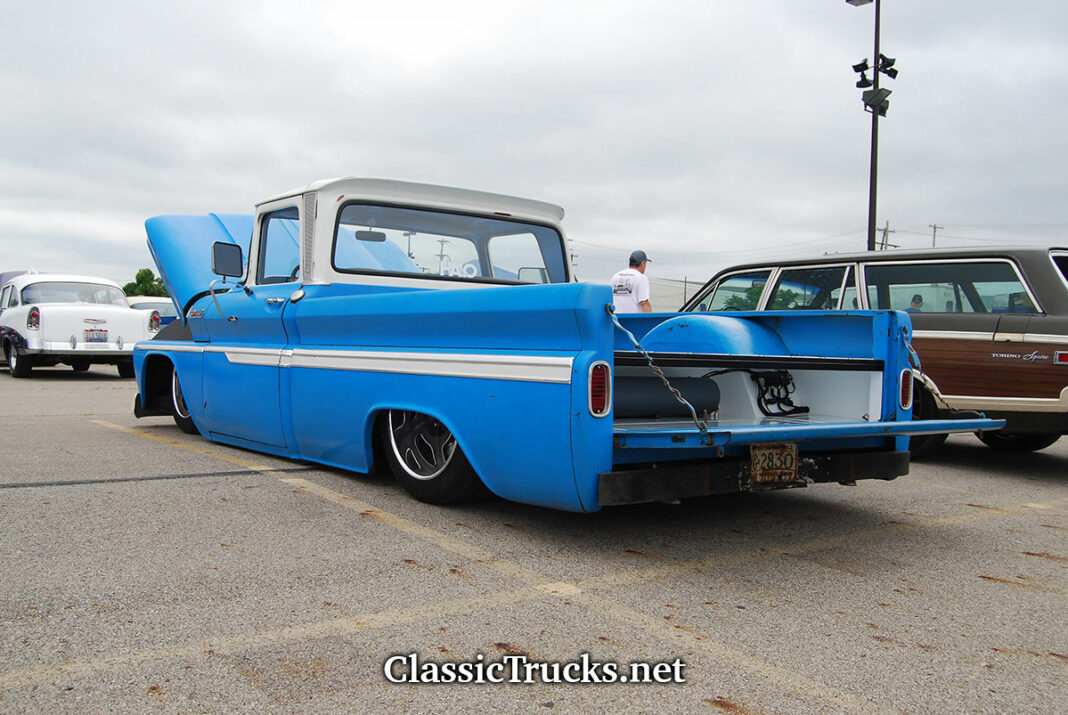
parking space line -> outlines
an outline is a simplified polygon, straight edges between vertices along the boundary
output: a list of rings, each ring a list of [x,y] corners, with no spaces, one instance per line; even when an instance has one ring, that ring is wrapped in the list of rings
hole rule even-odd
[[[537,584],[544,583],[545,579],[537,573],[514,562],[500,558],[493,554],[469,543],[450,537],[441,532],[418,524],[398,515],[377,508],[370,504],[318,485],[301,478],[281,478],[280,481],[297,487],[324,500],[338,504],[440,548],[491,568],[504,575],[512,577],[528,584]]]
[[[160,435],[154,434],[145,430],[132,428],[101,420],[91,419],[91,423],[179,448],[250,469],[267,473],[278,471],[277,469],[215,449],[182,442]]]
[[[479,608],[488,608],[550,598],[555,595],[553,591],[534,587],[494,592],[478,596],[466,596],[459,599],[308,623],[233,636],[204,638],[181,644],[149,648],[116,654],[47,664],[18,667],[0,672],[0,692],[13,689],[90,676],[97,673],[128,669],[133,666],[157,660],[235,655],[247,651],[275,647],[315,639],[352,634],[361,630],[375,630],[449,616],[468,615]]]

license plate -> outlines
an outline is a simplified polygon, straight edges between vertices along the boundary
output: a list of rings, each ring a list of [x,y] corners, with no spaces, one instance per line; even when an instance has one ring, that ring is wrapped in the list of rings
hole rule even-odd
[[[750,473],[752,482],[758,484],[777,484],[793,482],[797,480],[797,448],[795,443],[777,443],[775,444],[751,445],[751,452]]]
[[[105,329],[86,329],[84,332],[84,340],[87,342],[108,342],[108,331]]]

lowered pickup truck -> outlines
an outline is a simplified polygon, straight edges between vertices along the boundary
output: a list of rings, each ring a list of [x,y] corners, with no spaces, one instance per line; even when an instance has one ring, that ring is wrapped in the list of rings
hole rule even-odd
[[[494,194],[387,180],[340,179],[319,182],[261,202],[254,215],[161,216],[146,221],[150,250],[183,318],[135,346],[136,416],[171,415],[181,428],[219,442],[363,472],[384,464],[415,498],[432,503],[456,502],[490,491],[507,499],[567,510],[594,511],[603,506],[869,478],[891,479],[908,472],[907,439],[916,434],[996,429],[1003,423],[982,419],[913,421],[908,315],[897,311],[614,315],[610,286],[573,282],[558,205]]]

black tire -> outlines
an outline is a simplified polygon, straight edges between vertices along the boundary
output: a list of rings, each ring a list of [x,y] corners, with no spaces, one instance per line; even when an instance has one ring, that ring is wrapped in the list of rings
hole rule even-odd
[[[84,372],[89,370],[90,366],[89,361],[85,360],[80,360],[78,361],[74,361],[71,366],[75,372]]]
[[[381,444],[391,471],[398,482],[414,499],[431,504],[448,504],[474,500],[486,496],[488,492],[449,430],[439,421],[421,413],[399,410],[391,410],[379,418],[377,425]]]
[[[909,439],[910,458],[915,459],[921,459],[931,456],[940,449],[947,439],[948,433],[914,436]],[[916,385],[914,397],[913,420],[920,420],[934,419],[939,415],[933,396],[926,390]]]
[[[1030,452],[1040,450],[1052,445],[1060,438],[1060,434],[1024,434],[1004,433],[1000,431],[979,433],[978,437],[983,443],[992,448],[999,451],[1014,453]]]
[[[7,359],[10,375],[15,378],[24,378],[30,376],[33,366],[31,361],[28,357],[18,355],[18,351],[14,345],[9,345],[7,353]]]
[[[182,391],[178,377],[177,372],[172,370],[171,391],[172,416],[175,423],[184,433],[195,435],[201,434],[192,419]]]
[[[128,361],[120,361],[117,365],[118,375],[123,378],[131,378],[135,377],[135,372],[132,360]]]

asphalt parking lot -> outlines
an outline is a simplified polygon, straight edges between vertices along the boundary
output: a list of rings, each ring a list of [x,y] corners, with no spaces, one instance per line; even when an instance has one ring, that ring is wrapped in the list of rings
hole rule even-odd
[[[0,706],[3,712],[165,711],[460,711],[827,712],[1067,712],[1068,701],[1068,438],[1035,455],[999,455],[969,436],[952,437],[939,455],[900,479],[614,509],[581,516],[492,500],[448,509],[416,503],[389,481],[224,447],[181,433],[168,418],[133,419],[134,383],[99,365],[80,375],[64,368],[35,370],[33,378],[15,380],[0,370],[3,470],[0,487]],[[421,663],[617,664],[624,674],[631,662],[665,663],[685,682],[435,684],[390,682],[383,665],[395,655],[394,680],[408,672],[411,653]]]

